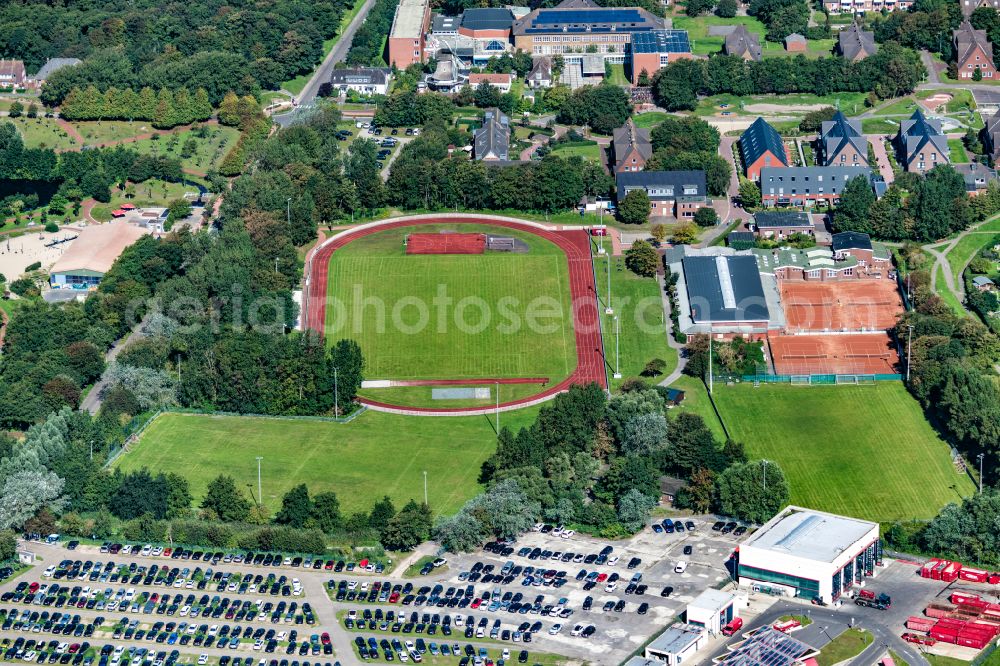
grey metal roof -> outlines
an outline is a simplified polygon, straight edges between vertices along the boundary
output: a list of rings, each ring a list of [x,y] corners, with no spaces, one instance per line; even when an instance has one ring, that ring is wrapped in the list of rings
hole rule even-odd
[[[509,30],[514,20],[513,16],[509,9],[503,8],[471,8],[465,10],[461,20],[461,27],[473,30]]]
[[[487,159],[496,160],[508,160],[509,140],[510,127],[508,117],[496,108],[486,110],[484,117],[484,125],[475,132],[474,141],[475,158],[479,160]]]
[[[77,58],[49,58],[46,62],[34,76],[33,78],[37,80],[45,80],[54,72],[65,67],[75,66],[83,62]]]
[[[759,212],[753,215],[754,222],[758,228],[772,228],[793,227],[812,226],[812,222],[809,214],[804,212],[784,211],[777,211],[773,212]]]
[[[863,233],[850,231],[837,233],[832,235],[832,249],[835,251],[853,249],[872,250],[873,246],[869,235]]]
[[[977,276],[972,279],[973,284],[978,287],[993,285],[996,285],[989,277],[985,276]]]
[[[704,634],[704,630],[683,624],[676,624],[670,626],[647,646],[646,650],[670,654],[676,654],[684,651]]]
[[[997,179],[997,174],[995,170],[983,164],[975,162],[964,164],[957,164],[953,165],[954,169],[964,177],[967,192],[972,192],[985,188],[990,181]]]
[[[812,166],[810,167],[765,167],[760,170],[760,188],[762,196],[776,196],[790,197],[821,194],[840,194],[851,179],[859,176],[871,180],[871,170],[865,166]]]
[[[513,21],[512,32],[516,35],[556,33],[617,32],[631,33],[661,29],[665,27],[664,20],[641,8],[610,8],[585,6],[587,7],[573,7],[536,9],[523,18]]]
[[[698,170],[689,171],[652,171],[624,172],[616,174],[617,194],[619,201],[623,199],[629,190],[642,188],[646,190],[652,200],[676,199],[683,197],[704,197],[706,193],[706,176],[704,171]]]
[[[877,523],[793,506],[789,506],[758,530],[744,542],[744,546],[820,562],[832,562],[844,552],[866,536],[873,528],[877,529]]]
[[[753,244],[756,240],[756,237],[754,233],[749,231],[735,231],[729,233],[726,238],[727,244],[731,246],[735,243],[740,242]]]
[[[431,32],[437,34],[456,34],[462,19],[462,16],[449,16],[438,14],[433,15]]]
[[[769,313],[755,257],[745,255],[721,256],[691,256],[683,258],[682,263],[692,319],[697,323],[744,321],[768,321]]]
[[[785,167],[789,165],[787,153],[779,133],[760,116],[743,132],[740,138],[739,145],[745,168],[754,163],[769,150]]]

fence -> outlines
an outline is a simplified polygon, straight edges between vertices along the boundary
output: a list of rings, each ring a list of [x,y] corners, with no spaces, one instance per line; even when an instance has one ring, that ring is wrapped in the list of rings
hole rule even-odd
[[[887,381],[902,381],[904,375],[898,374],[814,374],[784,375],[764,373],[744,375],[720,374],[713,374],[712,378],[714,382],[731,383],[752,382],[756,385],[762,384],[819,385],[848,385],[871,384]]]

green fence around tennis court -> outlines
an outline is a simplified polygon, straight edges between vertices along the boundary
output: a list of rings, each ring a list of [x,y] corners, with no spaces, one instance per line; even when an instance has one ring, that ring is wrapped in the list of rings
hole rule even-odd
[[[847,385],[870,384],[887,381],[902,381],[903,375],[899,374],[817,374],[785,375],[762,373],[759,374],[739,375],[723,375],[713,374],[713,381],[721,383],[735,383],[750,382],[756,384],[826,385]]]

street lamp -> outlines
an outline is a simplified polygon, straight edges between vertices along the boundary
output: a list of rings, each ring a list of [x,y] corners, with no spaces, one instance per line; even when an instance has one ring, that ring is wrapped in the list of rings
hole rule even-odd
[[[982,494],[983,490],[983,468],[984,452],[977,455],[979,463],[979,494]]]
[[[335,416],[339,417],[339,397],[338,374],[338,368],[334,367],[335,408]]]
[[[258,504],[262,506],[262,496],[261,473],[261,465],[262,457],[258,455],[256,458],[258,470]]]
[[[906,380],[908,384],[910,380],[911,360],[911,349],[912,333],[914,326],[912,325],[907,325],[908,331],[907,353],[906,370]]]
[[[611,289],[611,256],[609,252],[605,256],[607,260],[607,303],[605,311],[606,315],[612,315],[613,313]]]
[[[286,201],[286,221],[288,226],[290,226],[290,203],[292,199],[291,197],[288,197]]]
[[[614,316],[616,335],[616,367],[614,375],[613,375],[615,379],[620,379],[622,376],[620,370],[620,323],[618,315]]]

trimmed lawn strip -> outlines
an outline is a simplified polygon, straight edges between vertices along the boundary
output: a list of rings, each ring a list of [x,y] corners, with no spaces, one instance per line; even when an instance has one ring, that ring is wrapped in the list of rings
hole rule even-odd
[[[423,501],[423,472],[428,471],[428,500],[436,515],[449,515],[482,489],[477,481],[481,463],[495,451],[496,435],[490,419],[481,416],[437,418],[403,416],[369,411],[346,424],[309,420],[165,413],[156,419],[129,452],[119,458],[115,465],[126,472],[145,468],[182,473],[188,480],[197,506],[210,481],[220,474],[233,475],[240,489],[248,484],[256,491],[257,467],[255,456],[263,456],[264,504],[274,512],[280,507],[282,496],[295,485],[305,482],[311,493],[336,491],[344,514],[369,510],[374,502],[387,494],[399,509],[411,499]],[[500,418],[514,430],[529,425],[537,415],[538,407],[504,413]]]
[[[952,163],[965,163],[969,162],[967,153],[961,139],[948,139],[947,142],[950,154],[950,159]]]
[[[919,405],[899,382],[882,382],[874,386],[821,386],[753,385],[716,386],[715,400],[735,440],[744,442],[751,457],[771,459],[780,464],[790,484],[791,504],[882,522],[932,518],[943,505],[971,495],[975,489],[973,482],[954,468],[947,445],[925,419]]]
[[[478,384],[472,383],[464,386],[449,386],[445,387],[423,386],[379,388],[361,389],[359,395],[368,399],[398,406],[451,408],[472,407],[487,407],[495,405],[497,401],[496,391],[499,386],[499,397],[501,403],[531,396],[544,391],[546,387],[539,384],[496,384],[487,382]],[[432,398],[432,390],[436,388],[467,388],[470,387],[481,387],[490,389],[491,398],[481,399],[458,399],[436,400]]]
[[[870,632],[863,630],[847,629],[824,647],[816,658],[817,666],[830,666],[850,659],[861,653],[873,642],[874,638]]]

